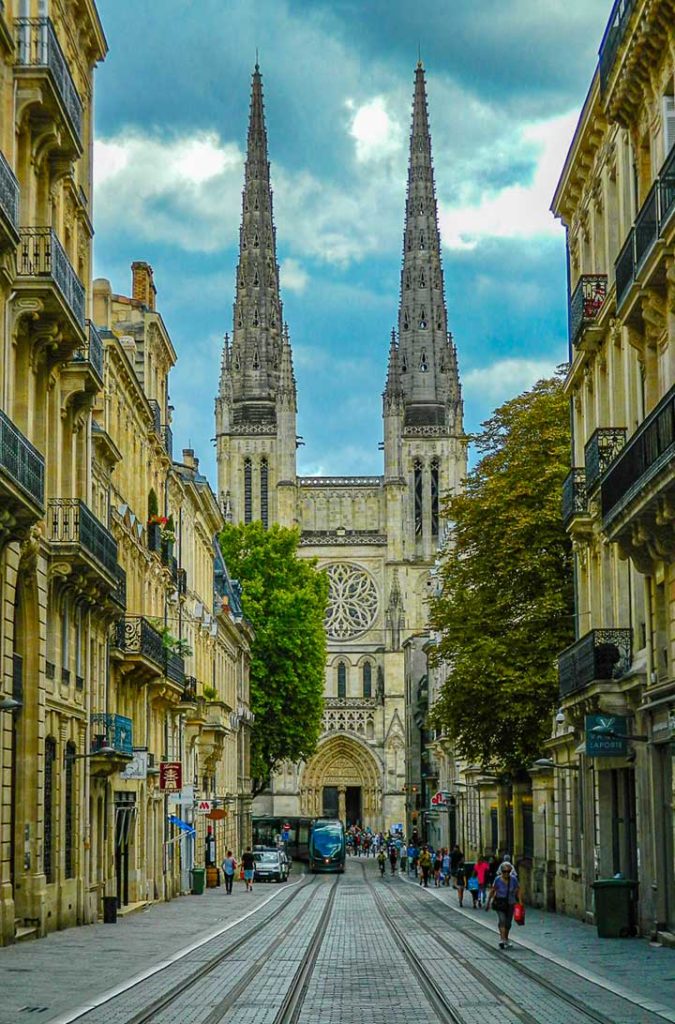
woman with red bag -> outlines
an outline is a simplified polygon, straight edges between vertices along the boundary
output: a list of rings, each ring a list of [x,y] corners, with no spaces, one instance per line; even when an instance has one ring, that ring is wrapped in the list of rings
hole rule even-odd
[[[509,949],[513,946],[509,941],[509,935],[514,915],[515,904],[520,904],[520,889],[517,877],[512,877],[513,865],[507,861],[501,864],[488,896],[486,911],[493,905],[498,915],[499,939],[499,949]]]

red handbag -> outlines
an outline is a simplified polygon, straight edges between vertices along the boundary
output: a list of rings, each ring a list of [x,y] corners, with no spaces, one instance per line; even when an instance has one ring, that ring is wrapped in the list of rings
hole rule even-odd
[[[522,926],[525,924],[525,905],[519,902],[515,904],[514,909],[513,918],[516,924]]]

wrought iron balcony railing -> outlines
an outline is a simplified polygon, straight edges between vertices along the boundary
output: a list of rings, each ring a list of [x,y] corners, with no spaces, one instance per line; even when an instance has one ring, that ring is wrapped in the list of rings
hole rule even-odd
[[[123,609],[126,609],[126,592],[127,588],[126,573],[122,566],[117,565],[114,574],[116,581],[116,586],[111,596],[116,604]]]
[[[97,374],[102,380],[103,376],[103,345],[101,337],[97,329],[91,321],[87,319],[87,339],[84,345],[75,350],[73,357],[73,361],[78,362],[89,362]]]
[[[635,222],[635,273],[638,273],[657,240],[659,232],[659,184],[656,180],[642,205]]]
[[[143,656],[163,672],[165,665],[165,650],[161,634],[142,616],[128,616],[116,624],[115,639],[115,644],[118,649],[128,654]]]
[[[4,222],[4,227],[10,241],[16,246],[19,241],[19,207],[20,189],[18,181],[3,154],[0,151],[0,213]]]
[[[601,89],[605,94],[613,69],[617,53],[623,40],[630,17],[638,0],[615,0],[599,51],[599,61]]]
[[[183,568],[178,569],[177,583],[177,587],[179,596],[185,596],[187,593],[187,571]]]
[[[671,149],[669,156],[667,157],[659,176],[659,183],[660,229],[662,230],[675,210],[675,143]]]
[[[107,530],[81,499],[56,499],[49,502],[49,540],[55,544],[78,544],[112,576],[116,575],[118,569],[117,556],[117,544],[111,533]]]
[[[583,274],[580,278],[570,298],[568,315],[569,335],[570,344],[575,345],[579,340],[581,334],[585,328],[595,322],[604,303],[607,292],[607,274],[597,275]]]
[[[167,424],[162,426],[162,440],[165,449],[170,458],[173,458],[173,435],[171,427]]]
[[[558,662],[560,696],[565,697],[584,688],[594,682],[616,680],[622,677],[630,668],[632,661],[632,629],[600,629],[592,630],[583,636],[559,655]]]
[[[615,262],[616,298],[617,310],[622,306],[624,300],[630,289],[635,277],[635,235],[634,228],[631,228],[624,244]]]
[[[16,18],[16,69],[21,72],[28,68],[35,69],[44,69],[49,75],[75,136],[81,141],[82,137],[83,107],[67,62],[60,45],[50,18],[46,17],[37,18]]]
[[[14,484],[18,485],[42,511],[44,505],[44,476],[45,468],[44,457],[25,437],[4,412],[0,409],[0,470],[8,474]]]
[[[162,414],[159,403],[154,399],[149,399],[149,403],[153,417],[153,429],[159,436],[161,433]]]
[[[49,227],[20,227],[20,247],[18,257],[18,276],[32,280],[49,279],[55,284],[75,319],[84,329],[85,319],[85,290],[53,228]]]
[[[588,505],[585,469],[574,467],[570,472],[563,483],[562,492],[562,517],[566,527],[575,516],[588,513]]]
[[[624,509],[665,469],[670,466],[675,458],[675,384],[633,434],[606,472],[601,485],[601,502],[604,528],[608,527],[617,515]]]
[[[626,428],[598,428],[594,432],[585,446],[585,478],[587,494],[591,493],[599,482],[602,475],[624,446],[626,437]]]
[[[183,657],[172,651],[165,651],[165,668],[167,678],[183,686],[185,681],[185,667]]]
[[[131,719],[118,714],[91,713],[91,753],[95,754],[104,748],[113,749],[117,754],[133,756],[133,728]]]
[[[183,700],[186,702],[193,702],[197,700],[197,679],[193,676],[187,676],[184,681],[183,692]]]

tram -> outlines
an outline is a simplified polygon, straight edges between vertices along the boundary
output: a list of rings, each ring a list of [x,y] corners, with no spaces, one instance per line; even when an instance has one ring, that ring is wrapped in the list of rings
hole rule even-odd
[[[343,873],[345,869],[345,858],[346,850],[344,826],[339,819],[317,819],[313,824],[309,844],[309,869],[312,873],[323,872],[332,872]]]
[[[313,820],[308,817],[253,816],[252,821],[252,837],[254,846],[274,847],[287,836],[285,842],[286,850],[293,860],[307,861],[309,854],[309,843]]]

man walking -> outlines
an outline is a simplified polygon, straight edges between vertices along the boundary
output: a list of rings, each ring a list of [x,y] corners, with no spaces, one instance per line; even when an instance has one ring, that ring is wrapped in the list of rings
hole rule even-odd
[[[247,891],[252,891],[255,869],[255,859],[250,847],[247,847],[242,857],[242,864]]]

